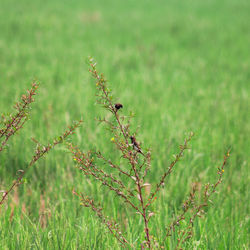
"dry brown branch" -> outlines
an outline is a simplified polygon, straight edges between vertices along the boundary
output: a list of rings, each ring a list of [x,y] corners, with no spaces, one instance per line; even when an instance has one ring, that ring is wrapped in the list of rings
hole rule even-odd
[[[0,202],[0,206],[3,205],[3,204],[6,199],[8,195],[14,188],[15,187],[21,184],[24,176],[29,168],[32,166],[41,158],[57,145],[63,142],[69,135],[73,134],[74,130],[78,127],[79,127],[82,122],[83,121],[78,121],[80,122],[76,122],[71,126],[60,136],[54,139],[52,143],[48,143],[46,146],[42,146],[41,144],[37,142],[37,146],[34,154],[31,160],[25,170],[19,170],[19,177],[15,180],[13,182],[9,189],[5,191]]]
[[[149,220],[155,214],[152,210],[152,204],[156,199],[156,195],[165,183],[167,178],[173,171],[174,167],[183,156],[186,149],[194,134],[190,133],[189,137],[185,140],[183,145],[180,145],[180,150],[163,174],[158,178],[160,179],[151,193],[151,184],[145,181],[151,166],[151,152],[142,148],[138,140],[137,131],[133,132],[130,127],[132,116],[123,116],[121,110],[126,108],[123,104],[114,101],[111,91],[107,85],[107,81],[101,73],[100,75],[96,69],[96,64],[90,59],[90,71],[96,80],[97,98],[97,103],[106,109],[111,115],[107,118],[101,118],[97,121],[103,123],[111,134],[111,141],[114,145],[116,150],[115,153],[117,157],[125,159],[126,165],[121,165],[115,164],[106,156],[100,151],[90,151],[86,153],[81,152],[79,148],[68,143],[68,147],[77,165],[77,168],[81,170],[84,175],[90,176],[95,180],[99,182],[110,191],[114,193],[133,209],[143,219],[145,241],[139,243],[142,249],[147,248],[152,249],[158,246],[150,230]],[[195,219],[199,214],[204,206],[204,203],[195,206],[195,197],[196,187],[193,188],[183,206],[183,211],[166,229],[166,235],[163,241],[168,237],[170,237],[180,222],[185,219],[186,214],[191,210],[190,208],[195,207],[196,211],[191,219]],[[91,208],[109,229],[112,235],[114,235],[123,246],[129,244],[125,238],[124,234],[120,233],[118,239],[117,233],[107,221],[102,209],[95,205],[93,201],[85,196],[77,194],[74,190],[74,192],[81,200],[83,206]],[[192,236],[189,229],[182,235],[179,244],[183,243],[187,239]],[[217,188],[218,182],[212,187]],[[224,164],[220,171],[223,172]]]
[[[22,95],[21,100],[22,101],[17,102],[14,107],[16,109],[16,113],[8,115],[8,117],[2,115],[2,126],[0,129],[0,152],[3,150],[7,143],[10,138],[11,137],[17,133],[23,126],[28,119],[29,115],[30,105],[34,101],[34,97],[36,94],[37,90],[39,86],[39,83],[33,83],[31,89],[27,90],[27,94]]]

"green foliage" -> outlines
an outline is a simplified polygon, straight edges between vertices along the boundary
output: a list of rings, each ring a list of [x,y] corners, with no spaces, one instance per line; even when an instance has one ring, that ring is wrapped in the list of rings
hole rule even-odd
[[[250,5],[247,0],[163,1],[113,1],[58,1],[28,1],[0,0],[0,76],[0,113],[6,113],[35,77],[43,84],[32,110],[32,118],[18,135],[8,141],[9,146],[0,156],[0,190],[4,190],[15,179],[17,170],[25,167],[32,156],[34,143],[29,140],[33,136],[44,145],[50,138],[64,130],[65,124],[82,116],[85,122],[73,138],[83,150],[96,147],[108,154],[113,151],[113,144],[107,145],[105,141],[110,140],[109,134],[92,120],[101,114],[94,104],[94,93],[84,61],[90,55],[94,55],[102,70],[113,85],[114,95],[120,97],[119,101],[135,112],[133,131],[140,124],[141,142],[151,146],[153,158],[150,178],[155,184],[166,163],[171,161],[185,135],[185,131],[194,131],[196,135],[192,148],[178,166],[169,179],[167,192],[163,192],[155,205],[161,208],[153,227],[153,233],[160,236],[164,224],[169,223],[174,212],[176,216],[184,198],[188,193],[192,180],[205,183],[214,178],[224,152],[231,144],[232,150],[229,167],[225,172],[224,184],[220,188],[220,195],[215,196],[214,204],[207,212],[206,219],[198,221],[190,248],[207,249],[249,249],[249,212],[248,205],[249,195],[248,182],[249,143],[247,139],[249,132],[248,98],[249,94],[249,34],[248,29]],[[80,209],[78,199],[72,199],[72,187],[87,193],[94,193],[107,210],[112,203],[114,208],[109,212],[111,216],[125,222],[129,240],[135,243],[143,225],[138,220],[135,228],[126,211],[110,196],[99,192],[100,187],[83,179],[81,174],[76,170],[69,155],[64,153],[64,147],[60,146],[50,155],[40,161],[26,176],[28,183],[22,186],[9,197],[7,205],[0,212],[0,248],[21,249],[30,248],[69,249],[82,248],[99,249],[120,248],[116,242],[87,210]],[[177,243],[168,241],[173,246]]]

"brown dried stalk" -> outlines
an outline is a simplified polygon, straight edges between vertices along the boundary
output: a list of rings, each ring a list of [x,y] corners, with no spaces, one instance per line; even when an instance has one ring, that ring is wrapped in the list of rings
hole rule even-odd
[[[224,173],[224,168],[230,155],[230,150],[228,150],[228,152],[224,155],[224,159],[222,164],[221,167],[218,168],[218,175],[219,175],[218,179],[216,183],[211,185],[210,183],[206,184],[204,190],[203,198],[204,198],[202,203],[197,206],[195,206],[195,208],[194,212],[189,219],[188,225],[185,230],[182,231],[180,235],[180,238],[178,238],[178,243],[176,247],[176,249],[180,249],[180,245],[192,237],[193,234],[192,231],[194,220],[198,217],[200,217],[205,213],[203,209],[208,206],[208,202],[212,202],[209,199],[213,193],[214,194],[216,191],[216,189],[221,182],[222,182],[222,178]]]
[[[86,154],[82,153],[77,147],[70,144],[67,144],[76,162],[78,167],[85,175],[89,175],[106,187],[110,190],[114,192],[134,209],[142,216],[144,223],[145,238],[147,247],[151,249],[151,238],[148,224],[152,213],[148,210],[156,194],[160,189],[166,178],[171,172],[174,166],[183,155],[184,150],[187,148],[187,143],[191,140],[192,134],[185,142],[175,160],[169,167],[168,171],[163,175],[159,183],[147,202],[146,195],[145,196],[143,190],[147,185],[149,183],[144,183],[144,180],[150,167],[151,161],[151,156],[150,152],[142,153],[139,143],[136,141],[135,134],[130,131],[130,117],[121,116],[117,107],[122,107],[123,105],[114,103],[111,92],[107,86],[107,82],[102,74],[98,74],[95,63],[91,62],[91,67],[90,71],[96,80],[97,94],[97,102],[111,112],[115,119],[115,121],[110,121],[105,118],[99,120],[107,125],[113,136],[111,140],[120,152],[122,157],[127,160],[129,167],[125,170],[108,159],[100,152],[90,152]],[[105,164],[112,168],[110,170],[117,170],[113,175],[106,172],[95,163],[94,155]],[[134,188],[132,190],[128,189],[131,184]],[[124,183],[122,177],[126,177],[126,183]],[[121,177],[117,176],[118,172]],[[129,141],[131,138],[131,144]]]
[[[154,214],[151,210],[152,204],[156,199],[156,195],[164,185],[168,176],[172,173],[174,167],[183,156],[186,149],[194,134],[190,133],[189,137],[185,140],[183,145],[180,145],[180,150],[168,167],[161,176],[153,191],[144,191],[150,184],[145,182],[146,177],[151,165],[151,155],[150,151],[144,151],[136,139],[137,133],[130,130],[130,121],[133,116],[123,116],[121,111],[124,106],[120,103],[116,103],[113,99],[112,94],[103,75],[98,73],[96,69],[96,64],[90,58],[90,71],[96,80],[97,95],[97,103],[109,111],[114,119],[101,118],[97,120],[101,123],[104,123],[112,135],[111,142],[115,145],[117,150],[116,155],[121,158],[125,159],[126,166],[117,165],[99,151],[90,151],[86,153],[81,152],[78,147],[68,144],[68,147],[72,154],[78,169],[82,171],[84,175],[89,176],[100,183],[111,192],[113,192],[133,209],[142,217],[144,225],[145,241],[139,245],[143,248],[153,248],[157,246],[150,230],[149,223],[150,219]],[[167,229],[166,237],[171,236],[171,233],[180,222],[185,219],[185,215],[193,205],[195,197],[196,187],[193,187],[193,189],[183,206],[184,211]],[[102,209],[96,206],[93,201],[83,196],[78,194],[74,192],[81,200],[83,206],[91,208],[108,228],[113,230],[106,221]],[[122,236],[122,240],[118,239],[122,244],[128,244],[123,233],[119,229],[119,237]],[[203,206],[196,208],[200,211]],[[112,231],[111,233],[117,238],[115,233]]]
[[[125,247],[125,245],[130,245],[132,248],[132,246],[126,239],[121,232],[121,231],[117,222],[116,223],[114,219],[111,219],[104,215],[102,211],[103,209],[99,206],[96,205],[93,199],[91,199],[88,197],[81,194],[79,194],[73,190],[72,193],[80,198],[82,206],[91,208],[94,213],[99,217],[102,222],[108,229],[113,236]]]
[[[164,184],[166,177],[170,175],[173,169],[173,168],[183,155],[185,150],[188,149],[188,141],[189,143],[194,135],[191,131],[189,138],[185,139],[184,144],[185,145],[180,145],[180,152],[175,156],[175,160],[173,161],[172,161],[167,170],[162,176],[159,183],[156,186],[155,191],[151,194],[148,202],[146,206],[147,207],[152,203],[153,199],[155,196],[159,191],[162,185]]]
[[[2,115],[2,119],[4,119],[3,126],[0,130],[0,152],[3,150],[11,136],[12,136],[19,130],[20,130],[28,119],[30,107],[30,103],[34,102],[34,95],[36,95],[36,92],[39,86],[39,83],[33,83],[31,89],[27,90],[27,94],[22,95],[21,100],[21,101],[16,103],[14,107],[17,111],[15,114],[10,114],[7,119],[4,115]]]
[[[172,236],[172,233],[170,232],[175,232],[175,227],[180,225],[180,222],[183,220],[185,220],[185,215],[188,211],[192,204],[194,204],[195,196],[195,192],[196,194],[197,189],[196,185],[194,185],[191,192],[190,193],[188,198],[183,204],[182,209],[183,207],[183,212],[166,228],[166,234],[163,240],[163,242],[165,241],[167,237]]]
[[[78,166],[79,169],[84,172],[85,175],[90,175],[92,176],[103,185],[107,187],[110,190],[116,193],[116,195],[120,197],[133,208],[139,213],[141,213],[141,212],[137,206],[131,202],[130,197],[133,197],[134,195],[120,180],[116,179],[112,175],[107,173],[93,164],[93,159],[89,158],[89,154],[86,155],[80,151],[77,147],[72,145],[73,144],[68,143],[68,147],[71,152],[74,156],[74,160],[77,162]]]
[[[41,158],[57,145],[63,142],[68,136],[73,134],[75,129],[80,126],[81,122],[82,123],[81,119],[80,121],[76,122],[71,126],[60,136],[54,139],[52,143],[49,143],[45,146],[43,146],[38,142],[34,139],[33,139],[37,144],[35,152],[31,160],[25,170],[19,170],[19,177],[15,180],[13,182],[9,189],[5,191],[0,202],[0,206],[3,205],[3,204],[6,199],[8,195],[14,188],[14,187],[18,186],[23,183],[22,182],[24,176],[29,168],[32,166]]]

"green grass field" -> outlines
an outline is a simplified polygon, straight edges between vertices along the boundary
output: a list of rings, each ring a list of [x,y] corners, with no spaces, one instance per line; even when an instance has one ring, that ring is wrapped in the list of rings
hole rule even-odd
[[[84,124],[71,139],[84,150],[91,148],[101,149],[106,155],[112,155],[114,147],[110,140],[111,135],[96,123],[94,118],[104,111],[95,103],[95,83],[88,71],[87,58],[92,55],[98,63],[97,68],[105,74],[115,95],[124,106],[123,114],[133,110],[136,114],[134,126],[140,125],[140,140],[144,146],[152,149],[153,160],[150,175],[152,184],[156,183],[160,174],[171,161],[188,132],[193,131],[196,135],[191,144],[192,148],[177,165],[155,205],[156,216],[152,223],[153,231],[160,239],[165,227],[178,212],[189,191],[192,182],[204,183],[216,181],[217,167],[222,163],[224,154],[228,148],[232,148],[230,160],[225,170],[224,178],[205,217],[196,221],[193,239],[185,245],[185,249],[249,249],[249,135],[250,131],[249,106],[250,60],[249,47],[250,41],[249,22],[250,3],[246,0],[197,0],[177,1],[173,0],[139,1],[126,0],[88,1],[72,0],[30,1],[0,0],[0,113],[10,112],[14,103],[36,78],[41,84],[36,100],[32,106],[31,119],[20,132],[9,141],[9,146],[0,156],[0,190],[4,190],[12,183],[17,171],[26,167],[34,150],[34,144],[30,138],[34,137],[44,144],[56,135],[60,135],[71,122],[83,118]],[[27,182],[12,193],[0,213],[0,249],[119,249],[120,245],[89,210],[80,206],[79,199],[71,194],[73,189],[89,194],[101,201],[105,211],[127,226],[124,228],[133,244],[143,241],[142,222],[120,202],[105,189],[87,179],[76,168],[67,150],[61,145],[30,169],[26,176]],[[165,244],[166,249],[174,249],[177,240],[173,238]]]

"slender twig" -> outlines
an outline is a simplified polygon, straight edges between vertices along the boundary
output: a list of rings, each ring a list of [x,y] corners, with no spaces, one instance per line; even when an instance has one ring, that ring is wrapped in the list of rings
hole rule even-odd
[[[104,215],[102,211],[102,208],[98,207],[94,202],[93,199],[89,199],[89,198],[79,194],[73,190],[73,194],[79,197],[81,201],[83,206],[92,208],[93,213],[94,211],[103,223],[108,229],[113,236],[125,247],[127,245],[128,245],[132,246],[123,235],[117,223]]]
[[[171,232],[172,230],[173,232],[175,231],[175,227],[179,225],[182,220],[185,220],[185,215],[189,210],[192,204],[193,202],[194,204],[195,194],[197,190],[196,186],[195,184],[192,188],[192,190],[189,195],[188,199],[184,202],[182,208],[183,208],[183,212],[167,227],[166,228],[166,232],[165,236],[163,240],[163,243],[166,239],[166,238],[172,235]]]
[[[117,165],[111,162],[111,160],[107,160],[100,152],[97,152],[96,154],[98,158],[102,159],[102,160],[108,164],[111,168],[116,169],[122,174],[128,177],[131,177],[130,174],[123,170]]]
[[[115,164],[99,151],[91,151],[86,154],[79,152],[76,147],[71,147],[70,149],[77,164],[77,166],[85,175],[89,175],[113,192],[124,201],[141,216],[143,222],[145,241],[141,243],[141,249],[147,248],[151,249],[156,247],[156,241],[150,231],[149,222],[154,213],[149,209],[156,198],[156,195],[165,183],[167,178],[172,172],[176,163],[183,157],[185,149],[188,149],[188,144],[193,137],[193,133],[185,140],[183,145],[180,145],[180,150],[168,167],[163,173],[155,187],[148,195],[150,189],[143,191],[143,189],[150,185],[149,183],[143,183],[151,166],[151,153],[149,149],[145,154],[141,148],[135,137],[136,133],[131,133],[130,128],[130,119],[132,115],[128,117],[121,115],[120,110],[124,106],[120,103],[114,103],[111,92],[107,86],[107,82],[102,74],[99,74],[96,69],[96,65],[91,58],[90,63],[90,71],[96,80],[97,98],[97,103],[110,112],[113,119],[104,118],[98,120],[105,124],[108,130],[112,135],[111,142],[115,145],[120,157],[126,159],[127,164],[127,168],[118,164]],[[190,193],[189,197],[185,202],[183,206],[183,211],[166,229],[166,234],[165,238],[171,236],[171,232],[175,230],[175,227],[179,225],[181,221],[185,219],[187,212],[189,212],[191,207],[195,206],[195,186]],[[92,202],[85,199],[84,206],[89,207],[101,218],[105,215],[98,212],[103,210],[92,206]],[[134,199],[135,197],[134,192],[136,192],[138,199]],[[131,190],[127,187],[133,186]],[[106,220],[102,220],[105,225]],[[199,206],[194,207],[199,209]],[[184,238],[187,238],[184,233]]]
[[[34,102],[34,95],[36,95],[36,92],[39,86],[39,84],[37,83],[33,83],[31,89],[27,90],[27,94],[26,95],[22,95],[21,101],[16,103],[17,104],[13,107],[17,110],[17,113],[9,116],[9,120],[4,122],[6,125],[4,128],[0,129],[0,139],[3,138],[5,139],[1,142],[0,148],[0,152],[3,150],[11,136],[13,136],[16,132],[22,128],[24,124],[28,119],[29,112],[28,111],[29,108],[31,103]]]
[[[216,183],[211,185],[210,184],[206,184],[205,186],[204,197],[204,202],[197,206],[194,213],[189,220],[189,225],[191,225],[186,227],[186,228],[182,233],[180,239],[179,237],[178,242],[176,248],[176,249],[180,249],[179,247],[181,244],[192,236],[189,229],[193,226],[193,223],[196,218],[199,217],[204,213],[203,208],[207,206],[208,206],[209,199],[213,193],[214,194],[216,191],[216,189],[221,182],[222,182],[222,178],[224,173],[224,168],[230,155],[230,150],[228,150],[228,152],[224,155],[224,159],[222,164],[221,167],[218,168],[218,173],[219,177]],[[188,235],[185,239],[184,237],[188,234]],[[211,186],[211,190],[209,190],[210,188]]]
[[[64,134],[55,139],[54,140],[52,143],[47,144],[47,146],[42,146],[44,147],[39,146],[36,150],[34,156],[33,154],[32,160],[31,160],[26,168],[26,170],[22,170],[21,173],[17,179],[13,181],[13,183],[7,191],[5,191],[0,202],[0,206],[3,204],[6,199],[8,195],[14,188],[15,187],[21,184],[21,182],[28,169],[33,165],[41,158],[58,144],[63,142],[68,136],[72,134],[77,127],[79,127],[82,122],[83,121],[79,121],[69,127],[69,129],[64,132]]]
[[[180,145],[180,150],[178,154],[176,156],[174,161],[172,161],[167,170],[162,176],[159,183],[156,186],[155,191],[152,192],[150,197],[146,206],[147,207],[152,203],[153,199],[157,193],[158,193],[161,187],[164,183],[167,176],[170,175],[173,169],[173,168],[183,155],[183,154],[186,149],[188,149],[188,144],[194,135],[193,133],[190,133],[190,136],[184,141],[184,145]]]

